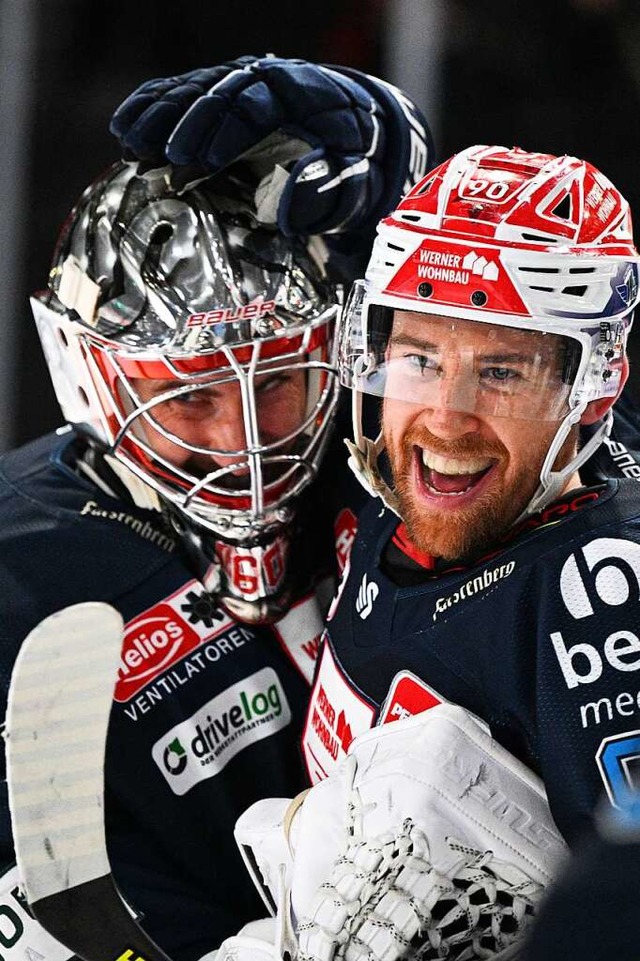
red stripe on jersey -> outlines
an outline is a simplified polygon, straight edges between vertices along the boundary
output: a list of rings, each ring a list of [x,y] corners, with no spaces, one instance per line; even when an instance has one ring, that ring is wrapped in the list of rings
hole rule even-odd
[[[393,544],[406,555],[418,564],[428,570],[433,570],[435,567],[435,558],[431,555],[420,551],[413,543],[406,528],[405,524],[401,521],[392,537]]]

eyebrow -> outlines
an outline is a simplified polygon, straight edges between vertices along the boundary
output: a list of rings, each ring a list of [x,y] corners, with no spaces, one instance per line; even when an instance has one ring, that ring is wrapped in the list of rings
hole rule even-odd
[[[429,349],[436,350],[437,346],[406,334],[393,335],[392,333],[389,343],[390,345],[409,346],[416,347],[414,348],[427,350]]]
[[[483,362],[490,363],[511,363],[518,362],[533,363],[536,355],[515,351],[494,354],[478,354],[478,356]],[[429,351],[440,352],[440,348],[436,345],[405,334],[399,334],[390,338],[390,346],[400,346],[413,347],[420,350]]]
[[[198,390],[195,384],[190,385],[181,383],[176,381],[165,381],[159,386],[148,387],[148,394],[146,402],[159,398],[166,394],[172,394],[182,388],[186,388],[171,398],[173,400],[191,393],[205,394],[209,396],[217,396],[219,392],[215,389],[218,385],[214,384],[207,384]],[[142,397],[145,392],[144,387],[142,391],[138,390],[138,394]]]

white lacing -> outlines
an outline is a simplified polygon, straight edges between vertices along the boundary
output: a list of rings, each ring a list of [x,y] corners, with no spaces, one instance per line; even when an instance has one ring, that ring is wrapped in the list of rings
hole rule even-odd
[[[494,957],[518,941],[532,917],[541,887],[516,867],[496,860],[491,852],[476,851],[452,839],[446,839],[452,851],[460,855],[460,864],[449,877],[436,871],[430,863],[427,837],[407,818],[396,835],[386,834],[372,840],[358,839],[356,831],[312,903],[309,915],[298,922],[298,961],[397,961],[429,961],[446,958],[450,961],[469,961]]]

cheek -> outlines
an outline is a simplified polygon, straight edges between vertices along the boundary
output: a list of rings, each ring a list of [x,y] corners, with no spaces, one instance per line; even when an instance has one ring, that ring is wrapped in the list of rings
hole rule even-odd
[[[284,401],[284,410],[291,408],[292,415],[295,419],[302,420],[307,407],[307,390],[304,378],[301,378],[296,384],[292,386],[289,399]]]
[[[384,436],[397,442],[401,440],[403,435],[409,427],[416,412],[420,409],[410,404],[401,401],[385,398],[382,405],[382,423],[384,427]]]
[[[505,473],[509,475],[517,474],[521,476],[529,474],[538,476],[547,453],[557,430],[558,424],[551,425],[547,422],[519,421],[510,421],[506,419],[500,423],[497,418],[494,422],[494,433],[496,437],[503,445],[508,455]]]
[[[153,428],[151,424],[145,424],[145,432],[148,440],[153,449],[162,457],[173,464],[179,466],[188,460],[190,453],[163,436],[160,432]],[[181,431],[176,425],[164,424],[165,428],[176,434],[184,437],[184,431]]]
[[[290,385],[286,391],[275,392],[271,397],[267,394],[263,396],[257,395],[256,404],[259,427],[271,437],[281,437],[296,430],[304,422],[306,410],[307,394],[304,379]]]

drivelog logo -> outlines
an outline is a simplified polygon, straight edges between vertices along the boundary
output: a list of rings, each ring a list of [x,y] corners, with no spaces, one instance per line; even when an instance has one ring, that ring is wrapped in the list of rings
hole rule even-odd
[[[166,770],[170,775],[175,776],[183,773],[187,765],[187,752],[177,737],[166,746],[163,755],[163,763]]]
[[[190,718],[177,725],[160,738],[152,748],[152,757],[174,793],[182,796],[197,783],[217,775],[234,756],[250,744],[268,737],[285,727],[291,721],[291,711],[277,674],[272,668],[265,668],[230,687],[205,704]]]

